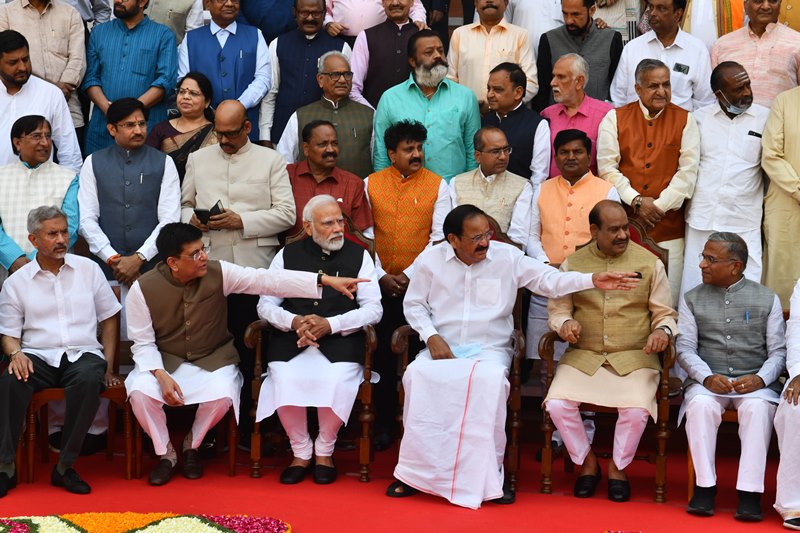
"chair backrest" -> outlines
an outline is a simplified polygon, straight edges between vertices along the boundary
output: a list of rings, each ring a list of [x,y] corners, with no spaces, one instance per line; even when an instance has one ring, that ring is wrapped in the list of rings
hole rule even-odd
[[[347,214],[343,213],[343,216],[345,220],[345,238],[361,246],[367,250],[373,260],[375,259],[375,245],[374,240],[365,236],[363,232],[355,227],[351,219]],[[305,239],[308,236],[305,229],[301,228],[297,233],[286,237],[286,245]]]
[[[629,217],[629,231],[631,240],[643,247],[658,257],[662,262],[668,275],[669,255],[669,251],[656,243],[647,233],[646,228],[641,219],[637,216]]]

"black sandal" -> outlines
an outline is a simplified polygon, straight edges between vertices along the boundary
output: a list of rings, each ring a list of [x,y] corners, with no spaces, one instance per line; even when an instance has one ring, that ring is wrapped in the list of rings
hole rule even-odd
[[[402,481],[397,480],[390,484],[386,491],[386,495],[390,497],[397,498],[402,498],[411,496],[420,492],[418,490],[402,482]],[[402,489],[402,492],[398,492],[398,489]]]

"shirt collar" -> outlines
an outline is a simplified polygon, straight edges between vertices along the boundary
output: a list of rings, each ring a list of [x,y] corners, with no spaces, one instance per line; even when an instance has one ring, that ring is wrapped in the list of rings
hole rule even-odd
[[[483,180],[484,180],[488,183],[493,183],[497,177],[497,174],[485,175],[482,171],[482,170],[479,165],[477,169],[479,173],[479,174]]]
[[[514,109],[513,109],[503,116],[502,116],[497,112],[495,112],[496,117],[501,120],[510,116],[513,114],[517,113],[521,109],[523,105],[523,101],[520,101]]]
[[[113,19],[123,30],[128,31],[134,31],[139,28],[145,26],[151,22],[149,18],[146,14],[142,20],[133,27],[129,29],[122,19]]]
[[[569,188],[575,187],[582,183],[583,181],[588,179],[594,177],[594,176],[590,169],[584,176],[582,176],[578,181],[577,180],[573,186],[567,179],[560,175],[557,177],[564,182]]]
[[[736,292],[743,288],[746,283],[747,283],[746,279],[743,275],[742,278],[733,284],[728,287],[727,286],[726,292]]]
[[[336,110],[342,107],[346,106],[349,100],[349,97],[346,97],[337,102],[332,101],[323,95],[322,100],[323,104],[327,103],[332,109]]]
[[[639,105],[640,109],[644,116],[646,120],[654,120],[660,117],[664,110],[663,109],[653,116],[650,116],[649,113],[648,109],[644,106],[640,99],[637,101]]]
[[[237,25],[236,21],[232,22],[231,24],[224,28],[218,25],[212,20],[209,25],[209,28],[212,34],[213,35],[217,35],[218,32],[222,30],[228,31],[230,33],[235,35],[237,30]]]
[[[509,30],[509,24],[504,16],[499,23],[495,25],[492,29],[497,28],[501,28],[504,30]],[[471,30],[481,29],[483,31],[488,33],[486,29],[482,25],[479,20],[470,25],[469,28]]]
[[[38,274],[43,271],[36,257],[33,260],[29,262],[26,269],[19,271],[19,273],[25,272],[29,279],[33,279]],[[65,267],[71,270],[75,270],[76,264],[75,266],[76,260],[72,254],[68,253],[65,256],[65,261],[63,266],[59,269],[59,273],[65,269]]]
[[[755,105],[755,102],[746,110],[741,114],[736,116],[732,119],[729,118],[725,112],[721,107],[719,101],[715,100],[714,104],[711,104],[714,106],[714,110],[713,114],[715,115],[722,114],[726,120],[733,121],[742,116],[747,115],[751,117],[755,117],[755,114],[753,112],[753,105]]]
[[[761,37],[769,34],[773,32],[778,25],[777,23],[769,23],[765,29],[765,33]],[[749,21],[746,27],[746,31],[747,31],[749,36],[753,36],[757,38],[761,38],[755,34],[752,30],[750,26]]]
[[[424,94],[420,86],[415,81],[412,68],[412,71],[406,83],[409,89],[415,88],[421,92],[424,97]],[[450,83],[454,83],[446,77],[442,81],[437,88],[437,93],[440,88],[443,89],[447,89],[450,87]]]
[[[656,41],[665,49],[674,46],[684,49],[687,48],[688,34],[679,27],[678,32],[672,45],[665,47],[658,38],[654,30],[651,30],[643,36],[647,42],[651,42]]]
[[[316,183],[316,180],[311,172],[309,163],[307,159],[304,160],[296,164],[296,176],[307,176]],[[334,167],[328,175],[323,181],[328,179],[332,179],[339,184],[338,167]]]

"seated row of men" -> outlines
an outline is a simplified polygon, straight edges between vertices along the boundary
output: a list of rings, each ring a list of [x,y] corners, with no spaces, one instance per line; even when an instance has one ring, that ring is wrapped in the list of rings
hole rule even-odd
[[[620,409],[609,470],[609,499],[625,502],[631,495],[626,473],[654,404],[660,366],[656,353],[665,350],[677,328],[679,360],[689,373],[686,399],[687,433],[698,476],[689,512],[713,515],[716,479],[714,469],[715,430],[726,407],[739,410],[742,441],[737,519],[760,520],[766,454],[776,404],[781,403],[775,418],[782,453],[776,506],[790,526],[797,526],[797,483],[790,469],[797,460],[798,398],[796,319],[790,323],[788,365],[791,378],[780,401],[778,380],[787,354],[781,306],[774,292],[742,277],[747,261],[747,245],[736,234],[716,233],[709,238],[700,260],[704,283],[685,294],[677,327],[663,265],[653,254],[630,241],[627,216],[619,203],[603,199],[589,213],[592,241],[571,255],[556,271],[507,244],[495,242],[487,215],[468,203],[452,210],[442,222],[447,241],[428,248],[417,258],[403,305],[406,318],[427,345],[405,372],[404,434],[389,496],[400,497],[424,491],[474,509],[487,499],[510,504],[515,496],[503,483],[504,432],[513,305],[520,286],[550,297],[550,326],[569,344],[544,403],[576,464],[582,465],[574,495],[591,497],[601,476],[598,461],[587,439],[577,406],[583,401]],[[156,244],[166,260],[134,283],[128,297],[128,332],[133,341],[135,368],[125,382],[136,417],[153,440],[160,461],[149,477],[152,485],[167,483],[176,468],[178,455],[170,440],[162,405],[200,404],[194,423],[182,446],[182,472],[192,480],[203,475],[196,449],[205,434],[232,407],[236,410],[242,377],[235,365],[238,359],[226,321],[225,295],[236,292],[260,294],[259,313],[283,332],[270,347],[268,376],[263,385],[256,417],[263,418],[277,411],[291,441],[294,459],[281,475],[282,483],[299,483],[311,470],[317,483],[331,483],[337,476],[331,457],[337,432],[350,413],[361,378],[359,327],[381,319],[375,268],[366,251],[344,238],[344,220],[336,198],[324,195],[313,198],[304,211],[304,229],[311,238],[292,243],[279,253],[269,270],[241,268],[227,262],[209,261],[198,228],[175,222],[161,229]],[[91,490],[72,468],[97,406],[99,392],[116,380],[105,365],[113,355],[119,307],[96,264],[67,253],[69,235],[66,215],[56,207],[40,207],[29,213],[28,226],[37,257],[9,279],[0,295],[0,333],[12,363],[0,379],[0,396],[9,408],[0,411],[0,488],[3,495],[16,484],[13,460],[27,405],[34,391],[54,384],[66,387],[68,412],[60,456],[50,481],[78,494]],[[318,407],[321,428],[313,444],[306,425],[305,407]],[[331,269],[348,277],[325,276]],[[94,335],[101,323],[101,343]],[[469,401],[474,393],[486,401]],[[793,302],[800,305],[800,287]]]

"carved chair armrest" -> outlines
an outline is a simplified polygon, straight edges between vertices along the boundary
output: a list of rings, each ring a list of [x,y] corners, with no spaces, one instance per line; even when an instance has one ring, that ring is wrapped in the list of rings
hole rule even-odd
[[[393,332],[391,340],[391,346],[394,353],[402,358],[402,372],[404,372],[409,363],[409,356],[408,352],[409,344],[409,338],[413,335],[418,336],[418,333],[408,325],[402,325]]]
[[[377,336],[375,328],[371,325],[366,325],[362,327],[365,334],[365,347],[364,370],[364,382],[370,382],[372,369],[372,357],[374,352],[377,348]]]

